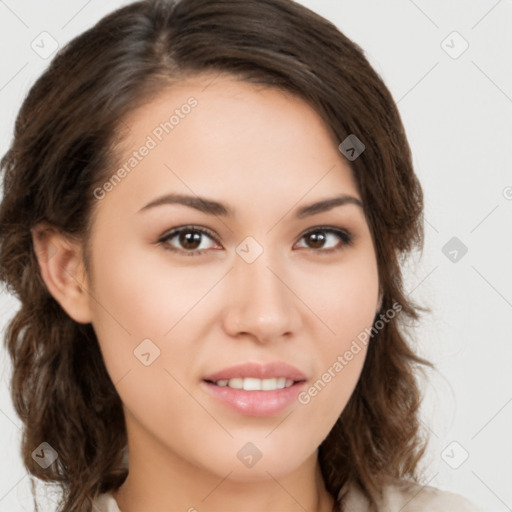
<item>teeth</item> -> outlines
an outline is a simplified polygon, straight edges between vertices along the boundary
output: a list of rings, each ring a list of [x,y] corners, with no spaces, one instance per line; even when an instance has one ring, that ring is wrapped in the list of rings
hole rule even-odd
[[[226,379],[216,381],[215,384],[221,387],[230,387],[236,389],[242,389],[250,391],[259,390],[269,391],[271,390],[282,389],[286,387],[290,387],[295,382],[291,379],[288,379],[284,377],[278,378],[261,379],[255,378],[233,378],[228,380]]]
[[[260,379],[254,378],[244,378],[243,381],[243,389],[251,391],[256,390],[261,390],[262,388],[262,382]]]

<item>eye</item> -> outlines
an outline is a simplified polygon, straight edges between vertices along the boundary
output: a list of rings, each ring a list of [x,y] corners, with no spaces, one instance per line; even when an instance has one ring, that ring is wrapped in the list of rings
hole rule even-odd
[[[194,256],[199,255],[206,251],[209,248],[204,246],[202,238],[205,236],[215,241],[215,237],[210,232],[210,231],[203,228],[188,226],[174,229],[170,232],[158,240],[159,243],[162,243],[165,249],[181,253],[187,256]],[[175,238],[179,244],[181,244],[181,248],[172,247],[171,242]]]
[[[208,229],[192,226],[184,226],[176,228],[161,237],[157,242],[162,244],[165,249],[182,254],[186,256],[194,256],[201,255],[209,249],[208,242],[204,243],[204,237],[218,243],[214,234]],[[319,226],[314,228],[303,234],[300,238],[306,240],[309,246],[304,247],[311,249],[316,253],[330,253],[338,251],[353,244],[353,237],[348,231],[332,227]],[[323,246],[328,242],[334,242],[336,245],[326,248]],[[177,247],[173,244],[178,244],[182,247]]]
[[[305,248],[310,248],[317,253],[330,253],[335,252],[353,244],[353,237],[348,231],[336,228],[319,226],[305,233],[301,236],[301,240],[303,239],[309,241],[310,247]],[[334,242],[338,241],[337,245],[326,248],[321,248],[329,241]]]

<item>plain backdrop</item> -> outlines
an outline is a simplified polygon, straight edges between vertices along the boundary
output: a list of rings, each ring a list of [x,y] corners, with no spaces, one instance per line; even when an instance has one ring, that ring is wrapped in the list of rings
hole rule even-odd
[[[487,512],[512,511],[512,376],[512,337],[510,328],[512,317],[512,142],[512,0],[458,1],[434,0],[301,0],[300,2],[333,22],[339,29],[363,48],[370,62],[385,81],[398,105],[414,156],[414,163],[425,193],[426,240],[422,257],[411,260],[405,269],[408,294],[433,310],[414,331],[414,345],[419,354],[433,361],[438,369],[425,384],[422,420],[431,438],[424,464],[424,483],[464,495]],[[2,53],[0,64],[0,151],[3,156],[10,143],[16,113],[31,85],[52,59],[35,48],[42,37],[61,46],[111,11],[127,3],[116,0],[29,1],[0,0],[0,38]],[[28,475],[20,459],[21,423],[13,409],[9,394],[10,363],[2,343],[0,354],[0,512],[18,512],[32,510]],[[17,300],[0,291],[0,325],[3,334],[7,321],[17,309]]]

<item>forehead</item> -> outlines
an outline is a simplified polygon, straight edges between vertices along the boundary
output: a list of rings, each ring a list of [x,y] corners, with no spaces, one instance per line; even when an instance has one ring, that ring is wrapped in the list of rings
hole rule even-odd
[[[230,126],[235,127],[232,131],[236,131],[242,125],[247,132],[253,125],[259,139],[274,137],[277,130],[284,127],[291,135],[306,130],[312,141],[319,136],[328,139],[337,146],[338,142],[334,134],[310,104],[306,100],[286,89],[265,84],[257,84],[229,74],[217,75],[206,73],[192,75],[167,86],[155,94],[140,107],[129,113],[123,120],[122,124],[129,129],[129,134],[134,136],[152,133],[159,139],[170,133],[163,128],[164,134],[157,127],[170,121],[174,136],[185,130],[182,126],[189,125],[190,129],[194,128],[196,137],[206,138],[204,131],[209,131],[209,139],[217,133],[224,135]],[[194,114],[187,123],[181,123],[190,114]],[[196,104],[191,109],[187,106],[192,103]],[[216,131],[206,130],[213,126]],[[215,117],[215,126],[210,124]],[[181,128],[177,130],[179,123]]]
[[[196,75],[165,89],[123,119],[124,135],[122,142],[116,149],[118,160],[116,168],[111,170],[112,175],[124,168],[122,179],[109,194],[111,200],[128,195],[139,204],[157,193],[168,192],[182,192],[218,197],[234,194],[249,201],[281,201],[288,197],[295,202],[310,191],[317,197],[331,192],[333,186],[340,192],[358,195],[351,168],[339,152],[334,135],[315,110],[301,98],[277,88],[245,82],[229,76]]]

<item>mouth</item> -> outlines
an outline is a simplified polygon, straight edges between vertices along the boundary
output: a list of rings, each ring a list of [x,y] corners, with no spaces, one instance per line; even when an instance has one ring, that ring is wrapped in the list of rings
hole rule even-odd
[[[296,400],[297,396],[304,386],[307,380],[306,375],[295,367],[282,362],[266,363],[246,363],[230,367],[208,376],[202,380],[203,390],[218,403],[245,416],[272,416],[281,413],[290,407]]]

